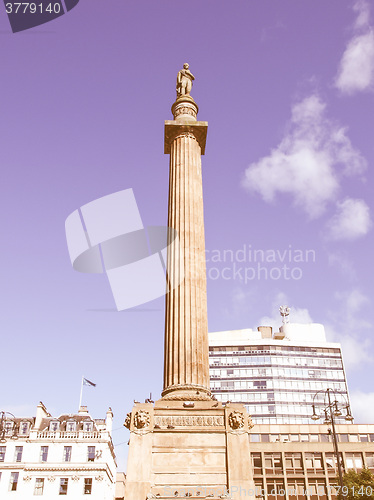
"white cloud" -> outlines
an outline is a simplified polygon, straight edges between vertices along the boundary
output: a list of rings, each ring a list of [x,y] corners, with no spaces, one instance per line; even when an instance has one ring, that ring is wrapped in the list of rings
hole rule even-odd
[[[365,331],[372,330],[372,324],[365,319],[364,310],[365,307],[370,307],[371,303],[370,299],[358,289],[354,289],[349,291],[335,293],[338,304],[334,311],[330,313],[331,323],[325,325],[328,341],[341,343],[345,368],[349,371],[362,368],[367,364],[373,362],[372,349],[372,343],[370,339],[365,336]]]
[[[346,370],[349,371],[362,368],[364,364],[369,363],[373,361],[371,354],[371,342],[367,339],[356,338],[350,335],[346,335],[336,340],[341,343],[344,363]]]
[[[359,390],[350,392],[350,397],[352,414],[355,418],[355,423],[360,423],[365,424],[373,422],[374,418],[374,392],[369,393],[365,393]]]
[[[371,302],[369,298],[357,289],[344,292],[336,292],[335,297],[340,303],[340,310],[336,318],[342,323],[341,327],[346,329],[351,332],[355,333],[364,328],[371,328],[371,324],[363,319],[361,312],[365,306],[370,306]]]
[[[328,260],[330,266],[336,266],[340,272],[351,280],[356,279],[356,273],[352,262],[345,254],[340,251],[336,253],[328,253]]]
[[[370,17],[370,11],[368,2],[362,0],[355,3],[354,9],[357,13],[357,16],[354,28],[354,36],[348,43],[341,60],[335,84],[338,89],[347,94],[374,89],[374,32],[369,23]]]
[[[353,8],[354,11],[357,12],[357,17],[355,23],[355,27],[358,28],[364,28],[368,26],[369,25],[370,17],[370,8],[368,2],[365,0],[359,0],[354,3]]]
[[[362,173],[366,167],[366,161],[359,152],[352,145],[346,133],[346,129],[339,126],[325,116],[326,104],[316,95],[311,95],[293,106],[291,119],[285,136],[280,143],[269,155],[250,165],[245,172],[243,186],[250,191],[258,192],[266,202],[273,202],[277,193],[291,195],[296,206],[301,207],[312,219],[320,216],[325,210],[327,204],[337,198],[340,186],[340,176],[345,175],[356,175]]]
[[[370,211],[369,207],[364,200],[347,198],[343,201],[337,203],[337,213],[327,222],[328,236],[334,240],[354,240],[367,234],[370,229],[371,225]]]

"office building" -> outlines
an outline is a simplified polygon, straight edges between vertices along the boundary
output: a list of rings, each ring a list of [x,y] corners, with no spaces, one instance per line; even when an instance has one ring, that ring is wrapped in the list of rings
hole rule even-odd
[[[258,327],[257,331],[250,329],[209,333],[210,355],[210,375],[212,392],[219,401],[230,401],[245,405],[255,424],[311,424],[312,407],[313,399],[317,409],[324,405],[325,392],[314,395],[319,391],[325,391],[328,387],[336,391],[335,397],[341,405],[349,404],[348,392],[340,344],[327,342],[323,325],[319,324],[301,324],[285,323],[274,335],[270,327]]]
[[[319,424],[299,425],[279,425],[257,424],[252,430],[250,437],[251,458],[257,497],[272,500],[317,500],[336,499],[336,492],[334,486],[337,482],[337,466],[332,439],[328,425]],[[374,425],[338,424],[336,428],[340,458],[345,472],[351,469],[360,472],[364,466],[374,473]],[[374,497],[374,490],[369,489],[365,495]]]

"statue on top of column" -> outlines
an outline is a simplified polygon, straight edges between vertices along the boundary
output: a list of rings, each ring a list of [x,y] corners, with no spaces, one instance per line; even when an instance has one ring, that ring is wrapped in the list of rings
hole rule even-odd
[[[189,70],[189,65],[190,64],[186,63],[183,65],[183,69],[178,72],[177,79],[176,92],[177,90],[177,98],[184,95],[189,95],[192,88],[192,82],[195,78]]]

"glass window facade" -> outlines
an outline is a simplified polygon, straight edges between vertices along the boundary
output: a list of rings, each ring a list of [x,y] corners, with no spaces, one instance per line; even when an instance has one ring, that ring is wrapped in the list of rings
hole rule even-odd
[[[250,452],[255,485],[262,490],[262,494],[257,495],[258,499],[261,495],[266,500],[281,500],[285,494],[289,500],[297,500],[301,499],[310,500],[336,500],[336,495],[333,487],[337,479],[337,472],[336,461],[334,453],[319,451],[314,452],[306,451],[307,447],[299,443],[305,449],[295,452],[283,451],[279,452],[257,451]],[[345,451],[339,455],[345,470],[351,469],[361,470],[365,463],[367,467],[374,467],[374,452],[365,453]],[[262,444],[258,443],[256,447],[258,451]]]
[[[230,401],[244,404],[253,419],[254,423],[262,424],[304,424],[311,423],[313,397],[316,393],[329,387],[337,391],[336,399],[342,403],[349,402],[345,376],[340,348],[299,346],[272,344],[270,339],[262,344],[239,346],[210,346],[210,369],[211,391],[219,401]],[[314,400],[318,412],[324,405],[324,394],[320,393]]]

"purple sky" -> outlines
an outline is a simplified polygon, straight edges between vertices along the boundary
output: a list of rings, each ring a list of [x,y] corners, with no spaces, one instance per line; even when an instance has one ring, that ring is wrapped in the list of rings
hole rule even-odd
[[[103,417],[109,405],[115,412],[114,444],[126,443],[129,435],[121,424],[134,399],[158,398],[162,387],[164,302],[163,298],[118,314],[105,275],[80,274],[71,268],[63,227],[67,216],[83,204],[122,189],[132,187],[145,225],[163,225],[167,219],[168,157],[163,154],[163,121],[171,118],[170,107],[175,98],[175,76],[186,60],[196,78],[192,93],[200,108],[199,119],[209,121],[206,154],[203,158],[206,246],[211,254],[251,246],[252,250],[287,250],[314,251],[315,262],[260,262],[265,270],[246,283],[238,275],[233,279],[233,262],[208,262],[208,306],[210,331],[255,327],[264,322],[280,325],[279,305],[290,305],[292,321],[325,323],[330,340],[341,341],[348,371],[348,379],[356,422],[374,422],[372,379],[373,282],[371,213],[373,209],[374,121],[374,12],[369,12],[369,2],[296,0],[269,1],[249,0],[160,1],[82,0],[69,14],[33,30],[12,35],[4,8],[0,12],[0,56],[3,68],[0,99],[2,260],[1,280],[2,390],[0,407],[21,416],[33,415],[40,399],[52,414],[77,411],[82,373],[97,384],[97,388],[85,388],[84,401],[95,418]],[[300,279],[270,279],[270,270],[287,264]],[[121,444],[116,448],[122,470],[127,445]],[[234,264],[257,269],[257,261]]]

